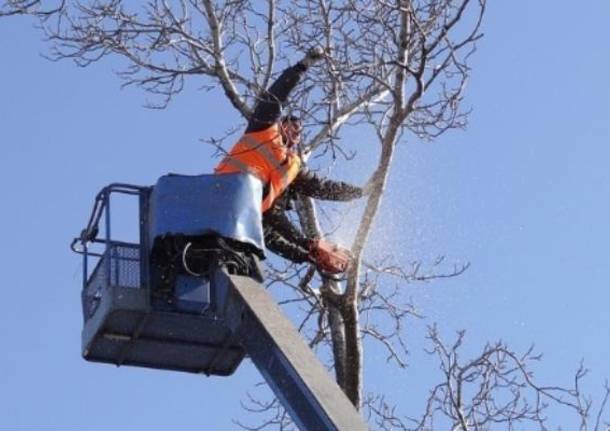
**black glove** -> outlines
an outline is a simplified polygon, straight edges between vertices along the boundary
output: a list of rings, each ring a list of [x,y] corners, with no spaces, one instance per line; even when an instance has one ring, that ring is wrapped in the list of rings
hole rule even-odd
[[[311,66],[312,65],[316,62],[323,58],[325,54],[324,50],[320,47],[314,47],[309,49],[309,50],[305,56],[300,62],[302,64],[307,67]]]

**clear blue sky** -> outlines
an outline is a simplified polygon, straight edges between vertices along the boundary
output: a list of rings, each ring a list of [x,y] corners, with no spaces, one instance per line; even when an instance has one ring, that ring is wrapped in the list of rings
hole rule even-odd
[[[449,261],[471,261],[471,269],[457,280],[406,287],[428,319],[408,329],[414,351],[422,345],[424,323],[438,322],[446,337],[462,327],[468,331],[467,351],[475,352],[487,341],[502,339],[520,352],[533,343],[546,357],[536,372],[542,383],[568,385],[581,358],[592,371],[586,388],[598,396],[604,379],[610,376],[610,325],[608,317],[610,266],[610,123],[608,119],[610,48],[610,2],[593,0],[578,5],[573,2],[491,2],[487,15],[484,38],[475,56],[467,101],[474,109],[468,130],[452,132],[433,144],[408,143],[400,147],[374,243],[383,243],[407,259],[445,254]],[[163,112],[142,109],[146,96],[135,89],[120,90],[112,61],[82,70],[67,62],[50,63],[39,56],[46,48],[28,18],[0,19],[0,169],[2,245],[0,252],[3,296],[0,307],[0,430],[96,430],[233,429],[232,418],[247,419],[238,403],[259,378],[251,364],[244,364],[232,379],[203,378],[192,375],[85,363],[80,357],[80,258],[67,250],[70,239],[84,226],[96,191],[113,181],[149,184],[166,172],[198,173],[211,171],[210,151],[198,138],[219,134],[238,119],[218,95],[189,91]],[[425,359],[415,351],[407,371],[387,373],[374,350],[366,357],[367,383],[371,388],[393,387],[391,395],[413,415],[423,392],[436,381],[417,371]],[[557,416],[557,423],[569,424],[570,417]]]

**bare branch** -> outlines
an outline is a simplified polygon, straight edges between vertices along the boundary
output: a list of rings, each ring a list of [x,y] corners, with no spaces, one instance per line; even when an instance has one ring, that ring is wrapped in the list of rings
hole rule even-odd
[[[4,17],[18,15],[32,15],[44,18],[59,12],[65,6],[65,0],[53,2],[44,2],[41,0],[4,0],[0,8],[0,17]],[[43,3],[52,3],[48,6],[44,5]]]

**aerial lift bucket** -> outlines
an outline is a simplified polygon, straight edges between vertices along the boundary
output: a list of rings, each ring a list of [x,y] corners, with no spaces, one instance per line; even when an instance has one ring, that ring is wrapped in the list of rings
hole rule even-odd
[[[184,176],[171,174],[160,178],[154,187],[143,187],[114,183],[99,192],[88,226],[72,244],[72,248],[83,255],[84,280],[82,294],[84,325],[82,336],[82,354],[86,360],[123,365],[130,365],[218,375],[230,375],[244,358],[244,350],[232,337],[218,311],[222,309],[227,294],[226,287],[220,283],[212,290],[214,272],[207,268],[200,269],[196,277],[185,271],[181,261],[197,260],[167,247],[179,247],[180,243],[190,243],[191,255],[197,250],[196,240],[202,240],[212,249],[220,244],[230,248],[223,253],[234,253],[247,261],[251,275],[260,279],[257,260],[264,257],[260,210],[261,186],[259,181],[248,175],[221,175]],[[118,194],[132,195],[139,200],[139,243],[121,242],[112,237],[111,197]],[[97,238],[101,223],[105,231],[103,238]],[[220,265],[223,261],[218,260],[212,264]]]

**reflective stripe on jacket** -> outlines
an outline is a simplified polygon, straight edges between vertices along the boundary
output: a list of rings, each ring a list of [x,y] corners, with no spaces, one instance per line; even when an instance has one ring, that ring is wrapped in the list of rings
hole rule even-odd
[[[295,179],[301,167],[301,160],[297,155],[289,152],[283,143],[278,124],[274,124],[262,130],[246,133],[230,151],[228,155],[223,159],[215,169],[216,174],[241,172],[253,174],[260,179],[268,192],[263,198],[262,207],[262,212],[267,211],[277,199]]]

